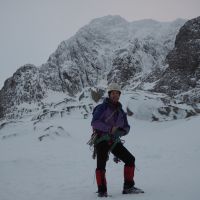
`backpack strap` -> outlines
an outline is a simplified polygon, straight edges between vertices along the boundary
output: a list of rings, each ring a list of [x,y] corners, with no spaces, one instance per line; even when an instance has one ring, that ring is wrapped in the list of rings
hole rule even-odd
[[[106,118],[105,122],[107,122],[113,117],[116,112],[117,114],[118,109],[114,110],[111,114],[111,115]]]

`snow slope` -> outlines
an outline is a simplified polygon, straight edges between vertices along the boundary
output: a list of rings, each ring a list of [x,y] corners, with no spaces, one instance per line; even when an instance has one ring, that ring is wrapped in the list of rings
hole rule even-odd
[[[86,143],[89,138],[91,131],[90,123],[91,117],[87,119],[83,119],[78,115],[73,115],[70,117],[44,121],[40,125],[45,127],[48,125],[56,127],[62,127],[65,131],[55,134],[51,133],[51,128],[47,129],[48,133],[40,142],[41,131],[38,125],[34,131],[31,120],[15,123],[11,123],[3,129],[0,129],[0,200],[66,200],[97,199],[95,192],[96,190],[96,184],[94,179],[95,165],[95,161],[91,157],[92,153]],[[199,171],[200,165],[200,145],[199,124],[200,116],[191,118],[164,122],[149,122],[140,120],[136,120],[132,117],[127,118],[132,128],[130,134],[124,138],[126,140],[125,145],[136,157],[136,168],[135,176],[136,186],[143,188],[146,194],[124,196],[121,193],[123,182],[123,163],[115,164],[112,160],[112,154],[107,164],[107,174],[108,190],[114,199],[161,200],[197,200],[200,196],[200,175]]]

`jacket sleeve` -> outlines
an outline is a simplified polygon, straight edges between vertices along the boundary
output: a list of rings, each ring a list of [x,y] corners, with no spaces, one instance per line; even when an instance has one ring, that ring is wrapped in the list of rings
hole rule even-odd
[[[103,115],[106,109],[106,107],[102,104],[99,105],[95,108],[93,112],[93,116],[92,120],[91,125],[93,128],[94,129],[98,130],[102,132],[109,133],[111,130],[112,126],[108,124],[103,121]]]

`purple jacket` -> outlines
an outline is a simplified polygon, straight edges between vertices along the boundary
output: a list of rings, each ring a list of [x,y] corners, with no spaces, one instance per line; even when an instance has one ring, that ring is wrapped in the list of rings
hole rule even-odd
[[[122,131],[124,131],[124,135],[128,134],[130,127],[128,123],[126,113],[123,111],[121,103],[119,103],[116,105],[112,104],[112,103],[109,98],[106,98],[103,103],[96,106],[93,111],[93,118],[91,124],[94,130],[96,130],[96,132],[102,134],[106,134],[110,133],[111,130],[113,126],[119,127],[118,128]]]

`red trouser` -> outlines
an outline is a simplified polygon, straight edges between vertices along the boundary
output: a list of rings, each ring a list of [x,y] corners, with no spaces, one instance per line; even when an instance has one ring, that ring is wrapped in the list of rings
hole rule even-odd
[[[105,171],[106,173],[106,164],[108,157],[108,153],[111,147],[109,143],[107,141],[103,141],[96,145],[97,157],[97,161],[96,178],[98,189],[99,192],[103,192],[107,191],[106,178]],[[125,163],[124,170],[124,184],[131,185],[131,186],[134,185],[134,177],[135,161],[135,157],[121,144],[123,143],[118,143],[114,148],[112,151],[113,154]]]

